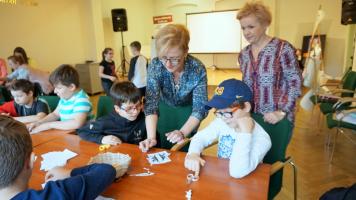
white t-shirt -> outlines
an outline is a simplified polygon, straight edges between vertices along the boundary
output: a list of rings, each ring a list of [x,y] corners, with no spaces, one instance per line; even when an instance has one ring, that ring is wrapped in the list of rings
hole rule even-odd
[[[235,178],[242,178],[250,173],[262,162],[264,157],[271,147],[271,140],[267,132],[256,122],[252,133],[245,133],[241,132],[237,133],[234,129],[230,128],[221,118],[217,118],[209,124],[206,128],[196,134],[192,139],[188,153],[196,153],[200,154],[206,146],[210,145],[214,140],[218,139],[218,158],[226,158],[230,159],[229,168],[230,175]]]
[[[140,55],[139,55],[135,65],[135,70],[134,75],[131,81],[132,81],[137,88],[141,88],[146,87],[147,83],[147,60],[144,56]]]

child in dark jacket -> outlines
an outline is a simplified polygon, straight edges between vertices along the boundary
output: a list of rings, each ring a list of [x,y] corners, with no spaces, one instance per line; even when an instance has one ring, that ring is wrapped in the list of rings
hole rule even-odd
[[[145,139],[146,139],[146,134],[145,117],[142,111],[142,105],[140,92],[138,88],[136,88],[134,84],[130,82],[117,82],[111,87],[110,94],[114,102],[114,109],[111,113],[92,122],[88,122],[85,126],[77,130],[78,135],[83,139],[100,144],[104,144],[117,145],[123,142],[127,143],[136,144]]]

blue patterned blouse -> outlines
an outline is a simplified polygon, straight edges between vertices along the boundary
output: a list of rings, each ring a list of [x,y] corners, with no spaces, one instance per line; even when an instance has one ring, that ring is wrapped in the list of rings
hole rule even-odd
[[[158,114],[158,106],[160,100],[171,106],[183,106],[192,105],[192,116],[200,120],[204,119],[208,112],[205,110],[204,105],[207,101],[207,75],[205,67],[203,63],[195,57],[188,55],[184,62],[184,70],[177,85],[175,86],[173,74],[169,72],[158,58],[154,58],[150,64],[148,70],[146,93],[145,115]]]

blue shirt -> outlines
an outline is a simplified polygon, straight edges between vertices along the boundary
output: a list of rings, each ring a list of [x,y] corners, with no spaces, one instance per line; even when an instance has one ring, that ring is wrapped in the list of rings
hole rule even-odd
[[[105,164],[92,164],[84,167],[73,169],[71,173],[71,177],[63,180],[55,181],[49,181],[43,190],[37,190],[29,189],[18,194],[11,199],[14,200],[92,200],[96,198],[101,193],[114,181],[116,175],[116,171],[111,165]]]
[[[204,105],[207,101],[207,75],[205,67],[203,63],[195,57],[188,55],[184,62],[184,70],[179,80],[179,84],[175,85],[173,74],[169,72],[158,58],[154,58],[149,66],[147,81],[146,94],[145,115],[158,114],[158,106],[160,100],[171,106],[181,106],[192,105],[192,116],[200,120],[204,119],[208,112],[205,110]]]

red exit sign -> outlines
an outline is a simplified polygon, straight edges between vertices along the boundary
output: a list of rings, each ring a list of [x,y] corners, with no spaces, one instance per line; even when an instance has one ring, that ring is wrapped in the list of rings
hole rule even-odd
[[[161,16],[154,16],[153,19],[153,23],[156,24],[168,23],[173,21],[173,19],[172,15],[163,15]]]

